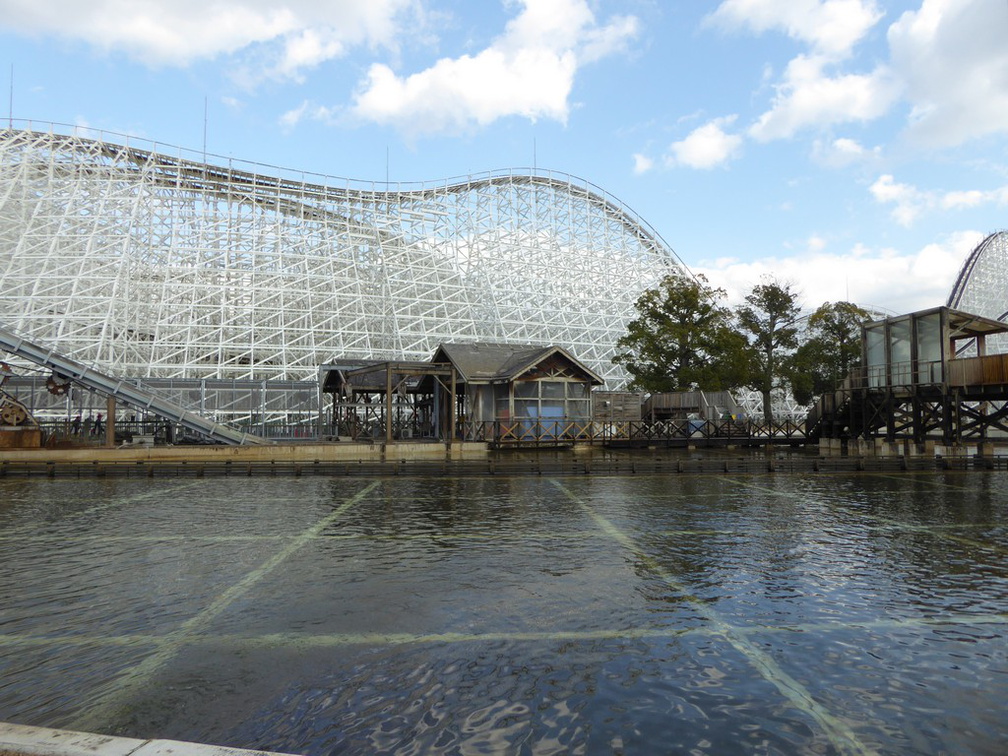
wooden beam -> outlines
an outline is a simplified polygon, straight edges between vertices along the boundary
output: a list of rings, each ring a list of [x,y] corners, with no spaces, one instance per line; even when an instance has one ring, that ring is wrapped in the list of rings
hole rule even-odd
[[[116,399],[112,394],[107,397],[107,404],[106,408],[107,412],[106,423],[105,446],[111,448],[115,446],[115,429]]]
[[[393,390],[392,381],[392,367],[391,363],[386,363],[385,409],[386,439],[386,444],[391,444],[393,440],[392,415],[392,394]]]

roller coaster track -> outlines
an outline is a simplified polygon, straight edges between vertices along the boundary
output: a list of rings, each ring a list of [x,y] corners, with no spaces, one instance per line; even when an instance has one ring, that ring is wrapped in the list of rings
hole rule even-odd
[[[216,441],[231,445],[258,444],[267,442],[260,437],[245,433],[205,418],[176,404],[165,400],[145,389],[123,379],[110,376],[60,354],[55,350],[29,341],[0,325],[0,349],[49,369],[74,382],[112,397],[118,402],[145,409]]]
[[[603,188],[562,172],[515,168],[420,182],[359,181],[216,156],[135,138],[58,125],[0,128],[0,254],[11,261],[0,269],[0,321],[30,339],[51,340],[62,352],[115,375],[164,378],[311,381],[318,366],[333,358],[426,360],[440,344],[479,341],[564,345],[614,387],[628,379],[623,368],[611,361],[641,293],[670,273],[691,274],[655,229]]]

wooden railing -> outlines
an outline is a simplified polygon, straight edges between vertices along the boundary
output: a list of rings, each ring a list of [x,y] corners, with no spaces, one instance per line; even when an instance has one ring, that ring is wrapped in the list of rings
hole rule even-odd
[[[1008,354],[999,354],[980,357],[965,358],[950,360],[947,364],[949,386],[957,387],[1008,384]]]
[[[481,441],[500,446],[542,446],[566,444],[575,442],[604,445],[612,443],[651,444],[670,444],[696,442],[706,443],[755,442],[762,443],[800,441],[805,439],[804,424],[788,420],[774,423],[771,427],[762,422],[748,421],[734,421],[674,420],[650,422],[646,421],[592,421],[559,418],[548,420],[525,420],[477,422],[467,421],[459,423],[457,436],[468,441]]]

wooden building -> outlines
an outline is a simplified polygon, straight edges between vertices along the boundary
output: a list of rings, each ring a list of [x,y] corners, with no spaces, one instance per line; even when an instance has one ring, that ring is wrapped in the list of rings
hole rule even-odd
[[[740,419],[741,411],[733,396],[728,391],[697,391],[653,393],[643,402],[642,417],[650,422],[670,420],[682,420],[694,418],[714,422],[731,419]]]
[[[367,438],[388,441],[426,439],[448,441],[460,437],[467,440],[533,440],[570,438],[583,434],[592,420],[591,389],[604,381],[560,346],[545,347],[491,343],[445,344],[440,345],[429,362],[381,362],[331,363],[319,367],[320,393],[331,396],[331,419],[328,427],[321,429],[320,435],[354,439]]]
[[[938,307],[873,322],[862,326],[862,363],[835,392],[823,396],[807,417],[806,432],[809,439],[866,439],[905,440],[921,443],[931,439],[949,444],[1008,437],[1008,354],[988,354],[987,338],[1008,331],[1007,323],[944,307]]]
[[[466,438],[489,440],[492,434],[495,439],[556,439],[576,436],[588,426],[592,417],[591,387],[604,383],[601,378],[560,346],[543,347],[494,343],[441,344],[431,362],[452,365],[458,376],[458,416],[462,420]]]

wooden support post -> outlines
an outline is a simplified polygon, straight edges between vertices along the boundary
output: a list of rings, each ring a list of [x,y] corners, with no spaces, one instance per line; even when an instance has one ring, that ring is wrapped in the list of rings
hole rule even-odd
[[[106,447],[111,448],[115,446],[115,429],[116,401],[114,396],[110,395],[107,398],[107,408],[105,443]]]
[[[455,434],[456,412],[456,393],[457,389],[456,370],[453,363],[451,370],[451,382],[449,402],[449,415],[448,417],[449,425],[446,436],[446,443],[450,450]]]
[[[390,445],[393,440],[392,411],[392,370],[391,363],[386,363],[385,413],[386,433],[386,444]]]

